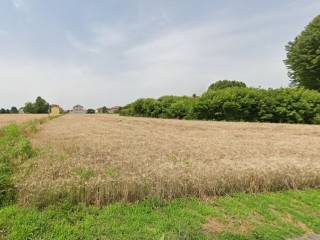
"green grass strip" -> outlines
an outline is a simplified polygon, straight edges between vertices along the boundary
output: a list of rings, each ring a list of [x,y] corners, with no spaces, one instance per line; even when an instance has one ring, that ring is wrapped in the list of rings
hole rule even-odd
[[[158,200],[147,200],[136,203],[114,203],[102,208],[80,205],[73,205],[67,202],[63,204],[51,206],[41,210],[34,208],[25,208],[14,205],[0,209],[0,239],[53,239],[93,239],[192,239],[236,239],[240,240],[247,239],[285,239],[306,234],[320,233],[320,190],[305,190],[303,191],[290,191],[274,193],[250,194],[240,194],[230,197],[223,197],[212,200],[204,201],[189,198],[177,199],[169,202]]]
[[[38,126],[56,117],[45,117],[40,119],[28,121],[19,125],[15,124],[10,124],[0,129],[0,206],[6,205],[11,203],[15,201],[16,191],[12,177],[14,172],[17,165],[33,156],[36,152],[32,149],[32,145],[28,138],[29,135],[34,133],[38,131]]]
[[[15,124],[12,124],[5,127],[0,130],[0,206],[7,204],[15,200],[15,191],[14,184],[12,178],[16,160],[22,161],[32,157],[33,153],[32,147],[30,141],[24,136],[23,131],[24,129]]]

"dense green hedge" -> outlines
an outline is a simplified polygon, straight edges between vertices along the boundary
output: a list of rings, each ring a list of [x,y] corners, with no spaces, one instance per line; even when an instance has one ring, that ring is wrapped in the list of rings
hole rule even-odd
[[[219,120],[242,121],[276,122],[291,123],[320,123],[320,94],[319,92],[296,88],[265,89],[245,88],[226,88],[226,89],[215,91],[209,91],[203,95],[193,109],[193,116],[197,119],[210,119]]]
[[[191,119],[216,120],[237,121],[269,122],[284,123],[299,123],[320,124],[320,92],[298,88],[263,89],[240,87],[231,87],[217,90],[209,90],[200,97],[189,97],[165,96],[158,99],[140,99],[128,105],[119,111],[121,115],[166,118]]]
[[[191,114],[195,104],[196,104],[196,98],[184,96],[183,97],[177,96],[164,96],[158,99],[147,98],[145,99],[139,99],[123,108],[120,111],[120,115],[135,116],[153,117],[160,118],[169,118],[188,119],[192,118]]]

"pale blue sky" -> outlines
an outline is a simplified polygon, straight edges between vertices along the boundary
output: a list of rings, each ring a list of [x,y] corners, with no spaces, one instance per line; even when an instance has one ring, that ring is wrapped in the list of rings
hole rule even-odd
[[[298,34],[320,11],[320,0],[314,0],[228,0],[166,0],[160,1],[142,0],[0,0],[0,84],[1,88],[0,107],[20,106],[40,95],[52,103],[61,104],[65,109],[79,103],[87,107],[122,105],[141,97],[156,97],[169,94],[182,95],[201,94],[211,82],[221,79],[237,79],[245,82],[250,86],[274,87],[287,86],[289,82],[283,60],[285,56],[284,46]]]

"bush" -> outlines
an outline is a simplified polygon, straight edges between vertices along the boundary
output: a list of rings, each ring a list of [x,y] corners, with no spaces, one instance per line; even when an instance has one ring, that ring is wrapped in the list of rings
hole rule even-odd
[[[217,90],[232,87],[246,87],[246,84],[240,81],[232,80],[220,80],[215,82],[209,86],[208,90]]]
[[[95,114],[95,110],[93,109],[89,109],[85,112],[88,114]]]
[[[189,97],[183,96],[185,97],[171,96],[164,96],[158,99],[147,98],[145,99],[139,99],[132,103],[126,106],[120,110],[120,115],[133,116],[151,117],[158,118],[179,118],[177,119],[191,118],[192,109],[195,102],[195,98]]]
[[[226,89],[218,90],[216,91],[210,90],[201,97],[193,109],[193,116],[198,119],[215,120],[249,121],[251,121],[285,123],[318,123],[320,111],[320,94],[316,91],[301,89],[303,88],[291,88],[269,89],[268,90],[251,88],[228,88]]]

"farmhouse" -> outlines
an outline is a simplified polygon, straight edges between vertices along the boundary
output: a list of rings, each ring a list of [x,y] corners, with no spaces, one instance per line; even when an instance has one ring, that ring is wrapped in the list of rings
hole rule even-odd
[[[101,107],[96,109],[96,113],[108,113],[108,108],[105,106]]]
[[[72,113],[79,114],[85,114],[86,112],[83,106],[79,105],[75,105],[73,108]]]
[[[108,112],[111,113],[117,113],[117,112],[120,108],[120,106],[113,106],[115,107],[108,108]]]
[[[96,109],[96,113],[116,113],[120,108],[120,106],[116,106],[109,108],[105,107],[101,107]]]
[[[50,109],[49,114],[51,115],[55,115],[53,116],[61,114],[63,111],[61,107],[58,105],[54,104],[50,106]]]

